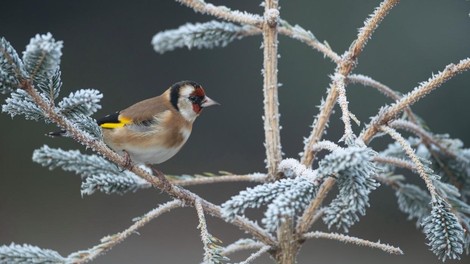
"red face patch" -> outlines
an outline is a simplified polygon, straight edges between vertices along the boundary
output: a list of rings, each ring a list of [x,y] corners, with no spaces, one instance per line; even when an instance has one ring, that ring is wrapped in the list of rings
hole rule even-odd
[[[200,86],[196,87],[195,86],[195,91],[191,94],[198,97],[203,97],[205,96],[205,92],[203,88]]]

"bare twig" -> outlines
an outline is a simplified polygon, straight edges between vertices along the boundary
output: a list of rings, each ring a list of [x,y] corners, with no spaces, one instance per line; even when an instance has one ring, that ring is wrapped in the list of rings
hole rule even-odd
[[[337,88],[338,94],[338,103],[340,107],[342,112],[342,116],[341,118],[344,124],[344,132],[343,136],[340,141],[344,141],[348,144],[353,143],[355,138],[352,128],[351,123],[351,118],[352,113],[348,110],[348,102],[346,94],[346,89],[345,76],[337,73],[333,77],[333,82],[332,86]]]
[[[332,240],[336,240],[345,243],[349,243],[357,245],[362,246],[379,249],[385,252],[390,254],[403,255],[404,253],[400,248],[378,242],[374,242],[367,240],[342,234],[334,233],[328,233],[317,231],[313,232],[307,233],[303,236],[304,239],[319,238],[323,238]]]
[[[267,179],[267,175],[262,173],[253,173],[255,174],[239,175],[224,175],[220,176],[200,177],[193,178],[187,179],[170,179],[169,181],[175,185],[182,186],[187,186],[218,183],[237,182],[263,182]]]
[[[208,14],[214,16],[218,18],[237,23],[251,25],[262,29],[263,20],[260,16],[253,14],[236,10],[231,10],[227,7],[223,6],[216,6],[212,4],[206,2],[202,0],[175,0],[178,2],[191,8],[195,11],[199,12],[203,14]]]
[[[371,78],[371,77],[360,74],[352,74],[347,77],[347,81],[350,83],[356,84],[360,84],[374,88],[383,94],[392,99],[395,101],[397,101],[401,98],[400,94],[389,87]]]
[[[222,252],[222,255],[227,256],[235,253],[239,251],[246,250],[259,249],[265,246],[263,243],[249,239],[241,239],[225,247]]]
[[[441,144],[440,142],[436,141],[432,135],[419,126],[415,124],[408,121],[399,119],[400,120],[395,120],[389,124],[390,127],[398,129],[403,129],[413,133],[421,138],[425,141],[435,146],[443,153],[452,158],[456,158],[458,156],[457,155],[446,147]]]
[[[270,248],[269,246],[265,246],[261,248],[256,252],[255,252],[249,256],[246,260],[239,263],[240,264],[247,264],[252,263],[252,262],[263,254],[267,252]]]
[[[448,64],[443,71],[433,76],[427,81],[423,83],[404,96],[398,101],[387,108],[377,116],[373,120],[364,131],[360,134],[364,142],[368,143],[379,130],[382,125],[386,124],[397,117],[399,113],[419,100],[428,94],[433,90],[437,88],[450,79],[459,74],[470,69],[470,58],[462,60],[457,64]]]
[[[416,166],[416,171],[423,180],[425,182],[426,186],[430,193],[432,198],[435,199],[438,195],[436,190],[433,184],[431,179],[426,171],[426,169],[407,141],[397,132],[393,128],[386,126],[380,126],[380,130],[390,135],[394,140],[400,144],[405,152],[411,160]]]
[[[323,150],[327,150],[331,152],[341,147],[335,143],[331,141],[325,140],[321,140],[323,141],[318,142],[312,147],[312,151],[319,152],[317,151]]]
[[[417,170],[416,165],[412,162],[398,158],[394,157],[381,156],[379,155],[373,158],[373,161],[380,163],[389,164],[397,167],[404,168],[408,169],[412,171],[416,171]]]
[[[135,223],[125,230],[119,233],[109,236],[107,236],[101,239],[101,243],[97,245],[90,249],[82,251],[75,252],[71,254],[67,257],[68,262],[73,263],[85,263],[93,260],[100,255],[104,253],[133,234],[139,229],[157,217],[175,208],[183,206],[182,202],[178,200],[174,200],[163,204],[147,213],[143,216],[138,219]]]
[[[279,34],[281,34],[298,40],[306,44],[316,50],[322,53],[327,57],[331,59],[334,63],[339,63],[341,58],[337,53],[332,50],[329,46],[322,43],[318,40],[315,37],[310,31],[308,31],[297,25],[295,26],[290,25],[287,21],[281,19],[279,30]]]

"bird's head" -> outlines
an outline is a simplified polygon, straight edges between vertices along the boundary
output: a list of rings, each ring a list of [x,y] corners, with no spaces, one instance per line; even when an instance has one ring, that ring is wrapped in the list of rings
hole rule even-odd
[[[174,107],[178,110],[185,119],[191,122],[193,122],[197,116],[201,113],[202,109],[214,105],[218,105],[220,104],[206,96],[204,89],[202,87],[202,86],[192,81],[183,81],[176,83],[170,87],[170,101]]]

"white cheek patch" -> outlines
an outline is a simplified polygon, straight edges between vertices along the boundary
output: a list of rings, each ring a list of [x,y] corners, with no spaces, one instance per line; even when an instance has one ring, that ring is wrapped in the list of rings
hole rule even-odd
[[[188,98],[194,91],[194,88],[190,86],[185,86],[180,88],[180,97],[178,101],[178,107],[181,114],[187,121],[192,122],[193,122],[198,115],[193,109],[192,101],[191,103]]]

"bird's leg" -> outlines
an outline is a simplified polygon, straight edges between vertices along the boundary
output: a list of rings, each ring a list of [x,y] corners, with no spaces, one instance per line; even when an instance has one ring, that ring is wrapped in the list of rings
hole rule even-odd
[[[161,181],[163,185],[163,189],[166,191],[169,191],[172,187],[172,185],[161,171],[160,171],[153,166],[149,164],[146,165],[152,170],[152,171],[154,175],[155,176]]]
[[[125,150],[122,150],[122,151],[124,154],[125,163],[124,164],[122,167],[122,171],[121,172],[125,171],[126,170],[131,170],[133,166],[132,161],[132,160],[129,153]]]

